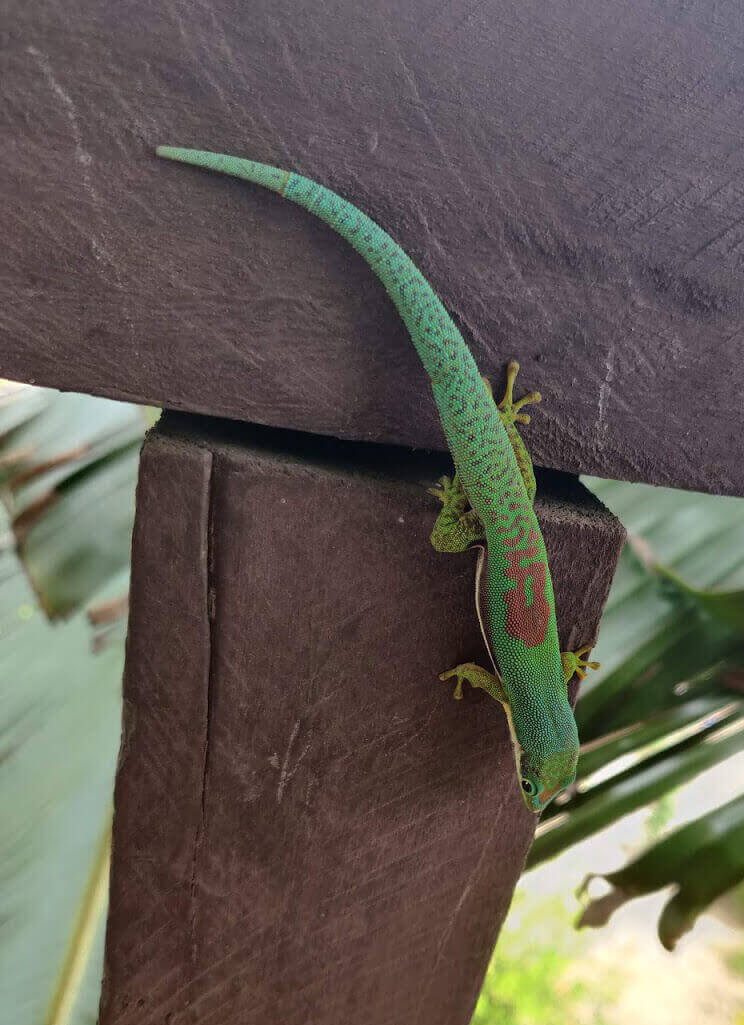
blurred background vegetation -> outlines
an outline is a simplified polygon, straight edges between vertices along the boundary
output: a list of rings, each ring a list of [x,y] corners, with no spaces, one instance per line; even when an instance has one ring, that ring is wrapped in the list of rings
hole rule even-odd
[[[588,478],[586,483],[630,531],[594,651],[603,668],[584,682],[576,714],[583,743],[576,786],[546,811],[475,1013],[472,1025],[614,1025],[632,1014],[638,1024],[744,1025],[744,885],[744,501]],[[94,1025],[102,960],[113,776],[118,749],[129,551],[139,446],[158,412],[121,403],[3,383],[0,389],[0,803],[2,814],[0,837],[0,1020],[17,1025]],[[728,925],[711,928],[710,910]],[[692,928],[672,959],[667,952]]]

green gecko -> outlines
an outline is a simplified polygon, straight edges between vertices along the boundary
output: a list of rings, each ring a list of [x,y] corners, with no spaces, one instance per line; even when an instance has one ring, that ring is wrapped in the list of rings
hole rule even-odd
[[[433,492],[443,504],[432,534],[432,544],[440,551],[458,552],[473,546],[480,547],[476,575],[476,606],[493,673],[469,662],[442,674],[440,679],[457,678],[455,697],[461,697],[463,681],[482,689],[503,705],[509,726],[523,799],[530,810],[538,813],[574,780],[578,753],[577,728],[567,694],[568,679],[597,664],[584,660],[590,646],[562,655],[559,648],[553,589],[544,542],[533,507],[535,483],[530,457],[515,426],[530,419],[520,408],[541,398],[536,392],[514,402],[513,385],[519,364],[510,362],[506,394],[498,407],[466,343],[435,292],[403,250],[371,218],[327,188],[300,175],[246,159],[196,150],[159,146],[156,155],[247,180],[276,192],[324,220],[352,245],[379,278],[402,318],[427,373],[455,469],[454,479],[443,478]]]

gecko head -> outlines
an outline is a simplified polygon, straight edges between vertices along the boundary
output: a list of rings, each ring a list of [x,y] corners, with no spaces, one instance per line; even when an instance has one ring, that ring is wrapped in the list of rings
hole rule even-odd
[[[543,757],[522,750],[519,765],[519,780],[523,800],[530,811],[539,814],[555,797],[569,786],[575,780],[577,755],[575,748],[568,747]]]
[[[558,685],[551,686],[548,698],[532,681],[510,681],[508,688],[505,680],[505,688],[520,695],[519,704],[504,704],[515,760],[519,785],[523,800],[530,811],[539,815],[552,800],[573,783],[576,775],[579,745],[576,722],[561,679],[563,701]]]

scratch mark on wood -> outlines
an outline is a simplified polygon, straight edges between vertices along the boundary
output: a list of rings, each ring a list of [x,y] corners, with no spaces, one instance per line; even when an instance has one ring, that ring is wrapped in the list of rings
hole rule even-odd
[[[63,106],[74,144],[75,159],[81,168],[81,180],[99,219],[104,218],[105,204],[97,190],[90,169],[94,160],[84,145],[80,121],[73,99],[58,80],[48,56],[33,45],[29,45],[25,50],[37,63],[50,89]],[[91,235],[90,240],[91,250],[97,262],[107,264],[112,270],[117,285],[121,290],[123,285],[116,260],[104,237],[104,232],[99,230],[98,235]],[[124,319],[128,324],[132,337],[134,333],[131,317],[125,314]]]
[[[606,432],[607,424],[605,419],[607,402],[611,392],[611,384],[614,377],[614,366],[616,350],[615,343],[611,343],[605,359],[606,374],[603,382],[600,388],[598,404],[598,410],[597,431]]]
[[[50,88],[58,98],[64,106],[66,115],[75,144],[75,152],[76,160],[84,167],[88,167],[92,162],[92,158],[85,148],[75,106],[71,96],[66,92],[58,81],[55,75],[48,57],[32,45],[28,45],[27,51],[38,63]],[[86,180],[86,185],[93,196],[96,196],[89,180],[89,176],[85,176]]]
[[[294,725],[289,739],[282,766],[276,793],[277,804],[281,804],[286,786],[291,781],[310,747],[310,739],[298,757],[293,768],[290,771],[289,766],[292,750],[298,735],[300,727],[300,720],[297,720]]]

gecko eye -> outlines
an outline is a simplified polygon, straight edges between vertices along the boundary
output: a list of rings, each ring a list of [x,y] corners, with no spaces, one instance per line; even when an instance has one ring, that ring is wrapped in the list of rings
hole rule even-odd
[[[533,796],[536,792],[536,788],[534,783],[530,780],[526,778],[521,778],[521,785],[524,792],[529,796]]]

